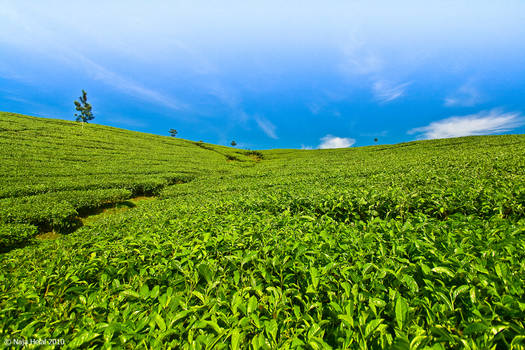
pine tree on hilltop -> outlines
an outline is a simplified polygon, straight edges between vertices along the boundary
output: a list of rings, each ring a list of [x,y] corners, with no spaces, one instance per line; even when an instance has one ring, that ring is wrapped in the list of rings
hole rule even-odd
[[[89,121],[94,119],[94,117],[92,113],[92,107],[87,101],[87,92],[84,90],[82,90],[82,96],[79,97],[80,101],[74,101],[76,111],[81,112],[77,114],[75,114],[77,123],[78,122],[82,122],[82,126]]]

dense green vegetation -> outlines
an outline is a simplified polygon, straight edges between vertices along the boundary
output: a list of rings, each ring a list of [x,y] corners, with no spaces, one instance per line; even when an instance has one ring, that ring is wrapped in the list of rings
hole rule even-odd
[[[525,345],[525,135],[456,138],[339,150],[279,150],[252,152],[93,125],[83,127],[70,122],[0,113],[1,170],[0,201],[0,243],[5,253],[0,255],[0,338],[64,338],[67,349],[82,345],[91,348],[296,348],[313,349],[336,348],[412,348],[523,349]],[[136,207],[79,226],[78,213],[145,194],[158,197],[154,200],[137,202]],[[54,240],[34,240],[37,231],[72,232]]]
[[[251,162],[251,158],[228,148],[166,137],[162,137],[95,125],[82,127],[77,123],[59,120],[46,120],[0,112],[0,144],[2,161],[0,171],[0,223],[26,223],[42,228],[51,228],[63,231],[71,227],[79,210],[94,208],[138,195],[154,195],[167,185],[188,181],[199,175],[215,172],[228,172],[227,159]]]

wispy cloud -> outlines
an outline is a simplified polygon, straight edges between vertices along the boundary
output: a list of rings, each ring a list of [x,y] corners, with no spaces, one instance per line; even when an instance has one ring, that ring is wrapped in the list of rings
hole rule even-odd
[[[388,135],[388,130],[383,130],[379,132],[367,133],[361,133],[360,136],[367,137],[383,137]]]
[[[9,22],[18,27],[17,38],[11,38],[5,35],[0,37],[1,41],[13,46],[28,50],[33,54],[41,54],[62,64],[66,64],[74,69],[80,68],[91,78],[102,82],[123,93],[176,110],[186,109],[187,106],[174,98],[143,85],[136,81],[115,72],[94,61],[74,47],[56,30],[51,30],[35,21],[29,21],[26,17],[22,16],[20,11],[11,6],[1,7],[0,14]],[[0,65],[0,74],[11,79],[22,81],[27,80],[18,73],[11,71]],[[36,41],[38,45],[30,44]]]
[[[263,117],[259,116],[255,116],[255,120],[260,129],[269,137],[274,139],[278,138],[275,131],[277,127],[268,120]]]
[[[388,81],[384,80],[380,80],[373,83],[372,89],[375,99],[382,103],[387,103],[395,100],[403,96],[407,87],[411,83],[394,84]]]
[[[313,148],[313,147],[302,144],[301,147],[302,150],[312,150]]]
[[[364,41],[360,41],[353,37],[343,48],[343,59],[339,66],[340,71],[348,75],[366,75],[376,73],[382,70],[384,66],[383,60],[374,52],[365,46]]]
[[[206,84],[204,88],[210,95],[216,98],[223,104],[233,109],[238,108],[242,101],[237,91],[222,84],[219,81],[215,80]]]
[[[16,81],[20,83],[30,85],[35,83],[35,78],[30,76],[30,73],[24,72],[25,71],[20,72],[20,69],[17,69],[16,65],[10,65],[5,62],[0,61],[0,80],[9,80]],[[2,42],[2,38],[0,36],[0,43]],[[1,19],[1,12],[0,17]],[[0,30],[1,32],[1,27]]]
[[[415,128],[408,131],[408,134],[419,134],[419,139],[432,139],[458,137],[476,135],[483,135],[507,132],[515,128],[525,124],[525,121],[519,112],[513,112],[505,113],[498,109],[494,109],[489,111],[482,111],[476,114],[461,116],[456,116],[433,122],[425,127]]]
[[[3,96],[3,98],[16,102],[18,102],[26,104],[35,104],[34,102],[27,99],[22,98],[15,96],[5,95],[7,96]]]
[[[142,121],[131,118],[124,116],[111,116],[109,120],[113,123],[119,124],[120,125],[124,125],[134,127],[140,127],[138,128],[146,127],[148,124]]]
[[[331,135],[327,135],[322,138],[321,139],[321,144],[317,147],[320,149],[346,148],[351,146],[355,144],[356,140],[351,138],[339,137]]]
[[[457,91],[445,98],[444,103],[445,106],[450,107],[458,106],[467,107],[473,106],[481,102],[482,98],[481,94],[478,90],[474,85],[472,81],[468,81],[468,82],[461,86]]]
[[[95,80],[99,80],[108,85],[126,94],[161,105],[170,109],[177,110],[187,109],[188,106],[171,97],[168,96],[158,91],[148,88],[133,80],[116,73],[98,64],[82,54],[74,51],[69,51],[69,53],[63,57],[66,60],[81,66],[90,77]]]
[[[316,115],[321,111],[322,107],[319,103],[312,102],[307,105],[307,107],[310,111],[312,114]]]

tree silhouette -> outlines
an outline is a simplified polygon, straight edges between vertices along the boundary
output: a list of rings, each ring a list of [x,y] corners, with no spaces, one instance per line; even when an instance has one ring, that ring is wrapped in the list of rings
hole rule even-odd
[[[94,117],[92,113],[92,107],[87,101],[87,92],[84,90],[82,90],[82,96],[79,97],[80,101],[74,101],[76,111],[81,112],[77,114],[75,114],[77,123],[78,121],[82,122],[82,126],[89,121],[94,119]]]
[[[233,140],[231,143],[231,146],[235,147],[237,145],[236,141]]]
[[[178,132],[176,129],[170,129],[169,132],[171,137],[176,137],[176,136]]]

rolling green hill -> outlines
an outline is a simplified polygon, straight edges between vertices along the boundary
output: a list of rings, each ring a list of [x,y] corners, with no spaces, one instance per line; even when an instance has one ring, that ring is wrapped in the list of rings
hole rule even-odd
[[[253,152],[100,126],[31,117],[0,112],[0,311],[0,339],[62,339],[66,348],[260,348],[361,348],[435,349],[454,348],[523,348],[525,339],[525,265],[525,135],[471,137],[335,150],[276,150]],[[58,239],[34,238],[47,231],[59,232]],[[101,210],[124,203],[128,206],[105,214]],[[132,200],[140,195],[155,198],[147,201]]]
[[[140,195],[154,195],[167,185],[188,181],[203,174],[218,173],[228,173],[232,168],[227,161],[237,161],[245,166],[254,160],[242,152],[229,148],[196,142],[129,131],[98,125],[79,127],[78,123],[62,120],[44,119],[6,113],[0,113],[0,139],[2,163],[0,173],[0,223],[24,224],[25,229],[34,232],[35,227],[27,227],[28,223],[42,230],[56,230],[66,232],[76,228],[78,223],[75,219],[79,211],[93,209]]]

